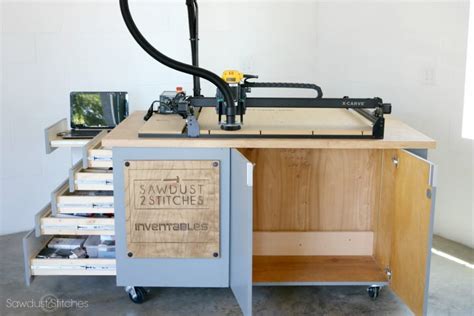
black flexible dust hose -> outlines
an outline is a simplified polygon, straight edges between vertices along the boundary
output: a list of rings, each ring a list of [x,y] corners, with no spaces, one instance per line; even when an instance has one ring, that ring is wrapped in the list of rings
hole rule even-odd
[[[128,0],[120,0],[120,6],[122,15],[126,25],[131,34],[139,45],[152,57],[164,65],[181,72],[200,77],[209,81],[215,85],[223,94],[226,104],[227,114],[226,112],[227,124],[235,124],[236,107],[233,101],[232,93],[228,85],[217,75],[205,69],[186,64],[175,60],[163,54],[150,44],[141,33],[138,29],[132,17],[128,3]]]
[[[186,0],[186,5],[188,8],[188,19],[190,39],[192,61],[192,65],[199,68],[199,48],[198,44],[199,40],[199,31],[198,29],[199,23],[198,19],[199,13],[198,5],[196,0]],[[193,96],[197,97],[201,96],[200,79],[198,76],[193,76]]]

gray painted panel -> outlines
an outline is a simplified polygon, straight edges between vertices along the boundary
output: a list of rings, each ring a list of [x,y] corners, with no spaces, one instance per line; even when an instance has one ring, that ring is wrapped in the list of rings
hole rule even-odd
[[[253,246],[252,242],[253,226],[253,165],[235,149],[231,149],[231,228],[230,249],[231,253],[230,270],[230,286],[239,304],[244,315],[252,316],[252,260]]]
[[[408,149],[406,150],[426,160],[428,156],[428,150],[426,149]]]
[[[73,167],[69,169],[69,192],[73,193],[74,191],[75,193],[75,174],[81,170],[83,164],[81,160],[79,160]]]
[[[82,154],[82,167],[87,170],[89,163],[88,164],[89,155],[89,150],[93,148],[98,145],[107,134],[107,130],[103,130],[84,146],[83,146],[81,150]]]
[[[116,243],[117,275],[117,286],[124,286],[132,285],[137,286],[176,287],[229,287],[229,226],[230,182],[229,178],[230,172],[230,149],[157,148],[113,148],[114,192]],[[220,257],[209,259],[184,259],[162,258],[152,259],[128,258],[127,253],[125,219],[123,170],[125,160],[220,160],[221,167],[220,171],[221,193],[220,191],[221,244]]]
[[[63,188],[68,185],[69,178],[68,178],[57,187],[55,188],[51,194],[51,203],[52,215],[56,215],[58,214],[57,205],[58,204],[57,199],[58,196],[60,191],[62,191]]]
[[[50,143],[51,139],[55,137],[57,133],[67,131],[68,129],[67,119],[65,118],[64,118],[59,121],[48,127],[44,130],[45,142],[45,150],[46,154],[50,154],[52,152],[58,148],[56,147],[52,147]]]
[[[49,211],[51,208],[51,204],[48,204],[40,211],[35,215],[35,235],[36,237],[40,237],[41,235],[41,218],[45,216]]]
[[[431,251],[432,247],[433,235],[435,210],[436,192],[437,188],[432,186],[431,199],[431,203],[430,228],[428,244],[428,249],[427,260],[425,288],[424,296],[423,313],[426,316],[428,308],[429,288],[430,273],[431,265],[431,261],[432,253]],[[431,167],[434,168],[434,166]]]
[[[32,279],[30,264],[30,259],[35,256],[39,253],[41,249],[43,249],[52,237],[53,236],[43,236],[35,237],[35,232],[36,231],[32,230],[26,234],[22,241],[23,245],[24,262],[25,280],[26,286],[30,286]]]

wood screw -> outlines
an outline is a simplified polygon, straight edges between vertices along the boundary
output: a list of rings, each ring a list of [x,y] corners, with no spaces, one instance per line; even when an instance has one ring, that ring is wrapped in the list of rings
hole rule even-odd
[[[213,257],[218,257],[219,255],[216,251],[214,254],[213,252]]]
[[[125,166],[128,167],[130,166],[130,162],[126,161],[128,162],[125,162]]]
[[[213,167],[217,167],[218,166],[218,162],[213,162],[212,166],[213,164]]]
[[[128,254],[128,257],[133,257],[133,253],[132,252],[128,252],[127,256]]]

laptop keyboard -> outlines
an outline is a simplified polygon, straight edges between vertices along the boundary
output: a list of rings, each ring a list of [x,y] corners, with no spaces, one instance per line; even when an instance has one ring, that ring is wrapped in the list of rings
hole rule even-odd
[[[86,137],[88,136],[93,137],[100,133],[102,131],[100,130],[71,130],[71,136],[81,136]]]

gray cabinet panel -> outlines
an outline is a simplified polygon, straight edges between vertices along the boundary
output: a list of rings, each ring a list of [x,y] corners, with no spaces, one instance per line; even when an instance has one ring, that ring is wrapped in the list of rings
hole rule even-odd
[[[231,254],[230,269],[230,286],[242,310],[243,314],[248,316],[252,315],[252,251],[253,210],[252,206],[253,186],[253,165],[235,149],[231,149],[231,241],[230,250]]]
[[[22,241],[23,247],[24,260],[25,280],[26,286],[30,286],[33,277],[32,275],[30,263],[31,259],[39,253],[42,248],[44,248],[49,241],[53,237],[49,236],[35,236],[35,230],[32,230],[25,235]]]
[[[230,149],[156,148],[113,148],[115,222],[116,236],[117,282],[118,286],[181,287],[229,287],[229,236],[230,174]],[[127,246],[124,187],[124,163],[128,160],[220,160],[220,168],[220,254],[219,258],[199,259],[153,258],[130,258],[127,254]]]

